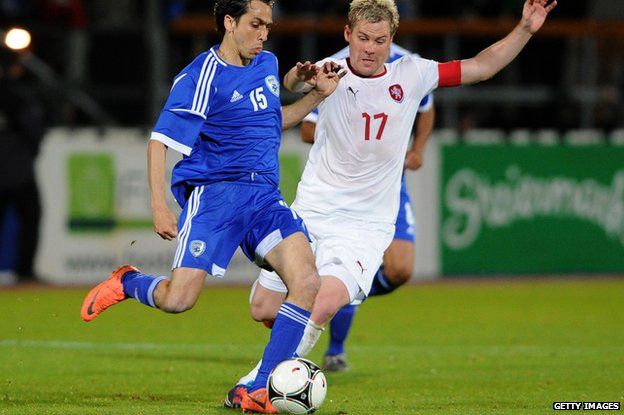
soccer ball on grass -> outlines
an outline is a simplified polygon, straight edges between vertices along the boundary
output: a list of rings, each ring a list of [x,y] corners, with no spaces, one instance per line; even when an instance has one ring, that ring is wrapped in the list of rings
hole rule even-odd
[[[327,382],[324,374],[320,368],[314,363],[308,360],[301,358],[293,358],[279,363],[271,373],[268,379],[267,386],[268,396],[272,404],[279,413],[301,414],[312,413],[321,406],[325,398],[327,390]]]

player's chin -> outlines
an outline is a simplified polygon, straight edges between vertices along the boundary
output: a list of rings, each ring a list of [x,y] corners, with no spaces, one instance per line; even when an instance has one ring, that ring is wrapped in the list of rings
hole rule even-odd
[[[251,50],[250,49],[248,56],[249,59],[252,59],[256,57],[261,53],[263,49],[261,48],[255,48]]]

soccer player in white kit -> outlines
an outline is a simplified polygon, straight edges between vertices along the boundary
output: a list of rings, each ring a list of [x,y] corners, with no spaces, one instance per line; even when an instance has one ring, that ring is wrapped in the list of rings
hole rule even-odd
[[[384,295],[391,293],[396,289],[411,279],[413,273],[416,244],[416,227],[411,202],[404,174],[401,181],[399,209],[395,223],[395,232],[391,243],[384,253],[383,264],[375,274],[368,297]],[[323,358],[322,368],[326,371],[346,371],[350,369],[345,348],[345,343],[352,325],[355,314],[359,307],[354,304],[348,304],[341,308],[333,317],[329,326],[329,338],[328,347]],[[425,96],[419,105],[417,118],[413,128],[413,142],[408,148],[403,169],[416,170],[421,167],[425,146],[432,131],[435,120],[434,98],[433,93]],[[311,113],[307,115],[301,125],[301,138],[305,143],[314,144],[314,135],[318,118],[318,108]],[[390,55],[387,64],[413,53],[393,42],[390,47]],[[340,60],[349,57],[349,47],[345,47],[330,57]]]
[[[349,45],[349,59],[335,60],[330,58],[320,61],[317,66],[331,61],[349,70],[335,92],[318,107],[319,113],[314,142],[292,208],[304,219],[311,236],[317,266],[322,281],[305,334],[297,350],[297,355],[304,356],[312,349],[325,326],[342,306],[365,298],[370,288],[373,277],[382,262],[383,253],[392,240],[399,201],[399,193],[405,155],[414,121],[422,98],[436,88],[472,84],[489,79],[510,63],[542,26],[547,16],[556,6],[556,0],[526,0],[520,22],[507,36],[470,59],[441,63],[410,55],[388,64],[391,43],[398,28],[399,16],[394,0],[352,0],[344,36]],[[286,293],[286,288],[276,274],[262,272],[252,291],[251,300],[252,317],[259,321],[272,321]],[[312,87],[299,80],[293,69],[285,77],[284,84],[289,90],[304,92]],[[250,377],[242,378],[238,387],[254,376],[251,372]]]

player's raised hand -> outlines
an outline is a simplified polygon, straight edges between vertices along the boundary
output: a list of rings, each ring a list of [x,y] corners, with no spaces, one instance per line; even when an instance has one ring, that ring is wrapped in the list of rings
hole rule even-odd
[[[305,63],[297,62],[296,67],[295,76],[298,81],[307,83],[311,85],[315,85],[316,77],[320,70],[320,68],[314,64],[309,61],[303,62]]]
[[[154,230],[161,238],[169,241],[177,237],[177,220],[175,216],[166,206],[151,209],[152,210],[154,226]]]
[[[557,5],[557,0],[526,0],[524,5],[521,23],[522,27],[530,33],[533,34],[537,32],[543,25],[548,15]]]
[[[317,75],[316,80],[315,90],[319,92],[323,97],[327,97],[333,93],[336,89],[339,84],[340,80],[346,75],[347,71],[337,72],[333,69],[330,68],[329,71],[323,70]]]
[[[342,68],[342,66],[337,63],[332,61],[328,61],[320,68],[324,73],[328,74],[333,72],[336,73],[340,72]]]

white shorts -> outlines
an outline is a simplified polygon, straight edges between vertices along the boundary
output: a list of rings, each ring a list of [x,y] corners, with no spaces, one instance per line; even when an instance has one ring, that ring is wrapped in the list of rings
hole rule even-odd
[[[349,293],[351,302],[363,300],[369,293],[375,275],[382,263],[384,252],[392,241],[394,233],[394,225],[386,224],[370,223],[342,217],[338,218],[323,216],[314,213],[296,211],[304,220],[312,240],[312,249],[314,254],[319,275],[324,276],[334,276],[343,282]],[[261,270],[258,281],[263,287],[276,292],[287,292],[286,286],[276,273]]]

